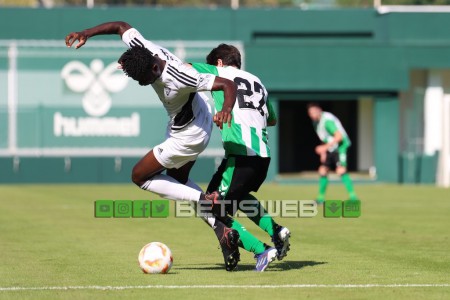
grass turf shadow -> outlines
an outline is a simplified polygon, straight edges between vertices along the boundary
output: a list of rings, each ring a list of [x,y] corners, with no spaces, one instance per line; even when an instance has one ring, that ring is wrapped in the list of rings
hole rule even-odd
[[[298,270],[306,267],[313,267],[319,265],[325,264],[328,262],[304,261],[283,261],[279,262],[275,261],[269,265],[267,271],[284,271],[294,269]],[[182,270],[217,270],[224,269],[224,264],[216,264],[214,265],[205,265],[201,266],[199,265],[191,266],[189,265],[181,267],[177,267],[177,269]],[[255,269],[255,264],[238,264],[237,271],[251,271]]]

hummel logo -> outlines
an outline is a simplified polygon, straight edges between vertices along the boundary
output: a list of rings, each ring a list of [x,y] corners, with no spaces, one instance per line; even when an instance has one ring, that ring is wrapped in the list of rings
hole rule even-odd
[[[159,148],[158,149],[160,155],[163,151],[163,149]]]
[[[166,96],[170,96],[169,95],[171,91],[171,89],[170,88],[166,88],[165,91]]]

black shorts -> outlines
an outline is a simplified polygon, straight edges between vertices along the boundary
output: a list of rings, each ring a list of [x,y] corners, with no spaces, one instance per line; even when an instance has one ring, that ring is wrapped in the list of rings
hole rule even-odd
[[[270,162],[270,158],[255,156],[245,156],[235,155],[223,160],[217,171],[212,178],[207,189],[207,192],[219,191],[225,200],[240,201],[244,199],[251,192],[257,192],[260,187],[266,178]],[[226,210],[229,214],[234,215],[236,209]]]
[[[336,150],[332,152],[327,152],[325,162],[320,165],[327,167],[329,169],[333,170],[338,166],[346,167],[347,165],[347,157],[346,152],[337,150],[336,148]]]

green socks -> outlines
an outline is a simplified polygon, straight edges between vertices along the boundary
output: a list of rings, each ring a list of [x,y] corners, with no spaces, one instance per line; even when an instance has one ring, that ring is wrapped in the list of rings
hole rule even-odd
[[[236,230],[239,232],[241,244],[240,246],[246,250],[255,254],[259,254],[265,251],[265,248],[264,243],[260,241],[254,236],[249,232],[247,231],[245,227],[235,220],[233,220],[232,219],[231,228]]]
[[[267,212],[258,200],[252,195],[248,194],[245,200],[250,200],[251,201],[244,206],[252,213],[249,217],[253,222],[272,237],[274,234],[274,229],[276,224],[272,218]],[[240,235],[241,245],[240,246],[246,250],[255,254],[259,254],[265,251],[265,244],[259,240],[249,232],[248,232],[244,226],[237,221],[233,219],[231,224],[231,228],[238,231]],[[258,212],[255,215],[254,212]]]
[[[255,211],[259,212],[254,216],[250,216],[249,219],[251,220],[258,226],[272,237],[274,234],[274,228],[276,224],[273,219],[267,212],[261,204],[257,199],[257,198],[250,194],[249,193],[245,199],[246,200],[252,200],[251,204],[247,203],[246,207],[251,208],[252,213],[253,212]]]
[[[351,179],[348,173],[343,173],[345,174],[341,175],[341,179],[343,183],[349,194],[349,199],[352,200],[358,200],[358,199],[354,190],[353,184]],[[328,182],[328,177],[326,176],[321,176],[319,180],[319,194],[316,200],[321,203],[325,200],[325,193],[327,188]]]
[[[328,183],[328,176],[321,176],[319,180],[319,194],[316,200],[319,202],[323,202],[325,199],[325,195]]]
[[[343,173],[345,174],[341,175],[342,182],[343,182],[349,194],[349,199],[352,200],[357,200],[357,197],[355,192],[354,189],[352,181],[348,173]]]

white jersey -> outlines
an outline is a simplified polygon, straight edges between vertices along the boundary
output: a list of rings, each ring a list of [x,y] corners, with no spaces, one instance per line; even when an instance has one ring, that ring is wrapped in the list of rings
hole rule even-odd
[[[147,48],[152,54],[166,61],[166,65],[161,75],[152,85],[155,91],[158,95],[170,118],[168,135],[184,132],[187,133],[183,129],[190,124],[203,128],[212,124],[205,124],[211,122],[209,106],[207,102],[207,97],[202,94],[196,92],[206,91],[210,91],[212,87],[216,76],[211,74],[201,74],[192,68],[187,66],[176,56],[166,49],[147,40],[135,29],[131,28],[122,35],[122,39],[129,47],[140,46]],[[191,132],[187,135],[193,135],[195,132]]]

